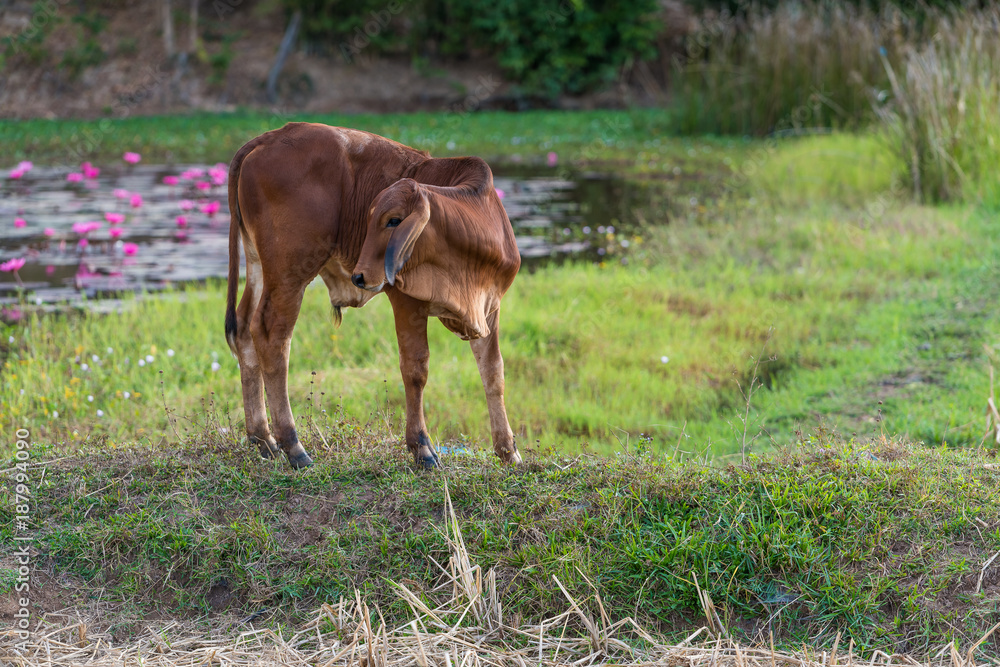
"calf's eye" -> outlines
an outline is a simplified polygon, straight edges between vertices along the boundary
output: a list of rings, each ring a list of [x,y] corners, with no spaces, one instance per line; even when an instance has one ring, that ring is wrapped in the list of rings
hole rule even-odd
[[[399,217],[394,217],[389,220],[386,226],[389,228],[397,227],[402,221]]]

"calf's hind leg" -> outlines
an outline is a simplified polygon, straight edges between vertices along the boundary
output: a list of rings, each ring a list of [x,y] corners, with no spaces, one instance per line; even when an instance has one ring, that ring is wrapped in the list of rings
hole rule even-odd
[[[269,288],[266,279],[258,307],[251,322],[250,330],[259,358],[265,388],[271,411],[275,437],[278,445],[285,453],[293,469],[312,466],[313,461],[298,440],[287,390],[288,363],[293,329],[300,310],[305,284],[297,287],[286,283]]]
[[[236,311],[237,325],[235,340],[230,340],[230,345],[239,362],[247,434],[250,442],[257,445],[263,457],[270,458],[280,451],[268,427],[263,377],[257,353],[249,326],[259,304],[262,286],[262,277],[260,261],[252,247],[244,238],[244,246],[247,250],[247,278],[243,295]]]
[[[503,463],[518,464],[521,460],[506,413],[504,398],[505,381],[504,376],[504,365],[499,346],[499,311],[495,311],[486,319],[491,332],[486,338],[471,340],[470,344],[475,357],[485,391],[491,425],[492,439],[495,453]]]

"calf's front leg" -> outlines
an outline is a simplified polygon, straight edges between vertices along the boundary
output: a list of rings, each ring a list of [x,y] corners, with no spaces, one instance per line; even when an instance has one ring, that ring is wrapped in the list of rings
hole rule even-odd
[[[396,290],[389,290],[388,295],[393,308],[399,353],[399,362],[406,398],[406,425],[405,442],[417,465],[429,469],[439,466],[439,460],[428,435],[423,410],[423,392],[428,378],[429,354],[427,331],[428,314],[426,305]]]
[[[520,463],[522,459],[517,449],[513,433],[510,427],[505,407],[504,396],[505,381],[504,376],[504,365],[499,346],[499,311],[494,311],[486,320],[491,331],[490,335],[484,338],[471,340],[470,344],[478,366],[485,392],[491,425],[492,439],[495,453],[502,462],[512,464]]]

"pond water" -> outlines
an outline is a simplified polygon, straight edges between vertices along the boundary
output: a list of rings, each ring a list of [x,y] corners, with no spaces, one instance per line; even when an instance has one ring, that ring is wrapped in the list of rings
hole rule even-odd
[[[0,177],[0,263],[18,257],[26,260],[17,273],[0,271],[0,304],[17,303],[20,282],[30,301],[37,304],[72,303],[139,290],[154,291],[185,283],[225,277],[227,271],[229,216],[224,166],[189,165],[161,166],[136,165],[102,170],[100,174],[74,176],[65,168],[33,168],[18,179]],[[526,270],[571,257],[620,262],[626,256],[636,225],[630,212],[642,197],[642,186],[605,175],[557,173],[555,169],[531,170],[497,167],[494,180],[513,225]]]

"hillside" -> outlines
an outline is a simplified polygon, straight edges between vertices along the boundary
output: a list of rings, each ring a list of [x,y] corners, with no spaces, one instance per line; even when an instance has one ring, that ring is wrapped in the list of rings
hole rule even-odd
[[[293,49],[280,73],[277,100],[269,101],[264,87],[283,37],[287,19],[278,2],[203,3],[198,42],[193,49],[185,13],[178,12],[175,41],[178,54],[171,58],[165,52],[160,3],[133,0],[83,11],[76,5],[36,7],[32,2],[0,3],[0,57],[0,118],[113,118],[193,111],[228,111],[243,107],[266,108],[282,113],[381,112],[507,108],[518,104],[507,95],[511,87],[496,64],[486,57],[417,61],[406,55],[377,55],[363,50],[349,60],[337,52],[312,53],[302,48]],[[548,102],[569,108],[620,106],[633,92],[617,87],[605,91]]]

